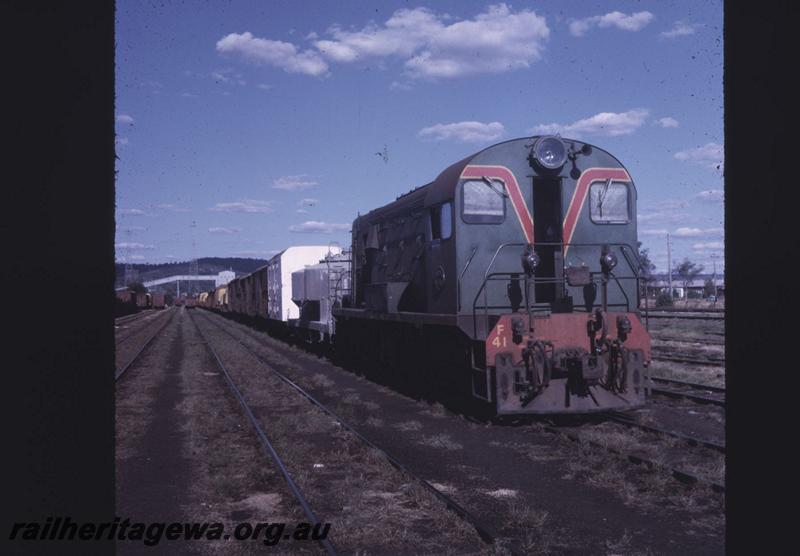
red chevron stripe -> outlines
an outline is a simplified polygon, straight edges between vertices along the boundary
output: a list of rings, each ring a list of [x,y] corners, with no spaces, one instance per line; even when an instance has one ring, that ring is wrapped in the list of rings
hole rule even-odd
[[[563,240],[565,244],[570,243],[576,227],[577,222],[583,207],[591,184],[598,181],[605,181],[609,179],[625,182],[631,182],[630,177],[626,170],[622,168],[589,168],[582,173],[579,179],[564,220],[563,229]],[[565,245],[565,256],[570,246]]]
[[[468,165],[464,169],[460,177],[461,179],[480,178],[485,177],[502,181],[505,185],[514,209],[521,226],[527,242],[534,243],[534,232],[533,219],[524,198],[519,185],[513,173],[508,168],[501,166]]]

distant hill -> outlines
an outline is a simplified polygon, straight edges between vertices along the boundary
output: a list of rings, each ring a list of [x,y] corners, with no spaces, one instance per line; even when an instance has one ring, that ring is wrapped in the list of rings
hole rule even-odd
[[[237,276],[248,274],[258,268],[267,264],[267,260],[248,258],[232,258],[209,257],[198,259],[198,274],[203,275],[216,274],[225,270],[232,270]],[[144,282],[170,276],[190,273],[190,261],[185,261],[178,262],[155,264],[132,264],[131,267],[134,272],[134,280],[138,282]],[[115,263],[116,287],[124,286],[124,263]]]

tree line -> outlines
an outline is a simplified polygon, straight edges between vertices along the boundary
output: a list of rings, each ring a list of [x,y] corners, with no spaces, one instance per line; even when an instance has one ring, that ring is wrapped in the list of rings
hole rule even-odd
[[[686,256],[682,261],[677,263],[672,270],[673,279],[685,289],[688,301],[689,295],[688,286],[704,271],[704,265],[693,262]],[[637,246],[639,250],[639,257],[641,265],[640,274],[643,278],[646,287],[656,280],[653,273],[655,266],[650,259],[649,248],[642,248],[642,242],[638,242]],[[714,296],[716,292],[715,284],[711,278],[707,278],[704,283],[703,292],[703,297]],[[664,306],[671,305],[675,295],[670,296],[668,292],[665,292],[657,298],[657,306]]]

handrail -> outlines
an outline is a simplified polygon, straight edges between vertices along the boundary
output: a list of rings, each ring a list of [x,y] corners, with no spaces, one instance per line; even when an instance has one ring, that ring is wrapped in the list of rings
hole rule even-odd
[[[460,274],[457,281],[457,295],[458,309],[460,312],[461,306],[461,280],[464,274],[470,265],[478,249],[476,246],[468,259],[466,264],[464,268]]]
[[[637,311],[639,301],[642,264],[640,258],[629,243],[575,243],[553,242],[534,243],[536,247],[544,246],[561,247],[563,253],[564,246],[581,247],[601,247],[606,246],[618,248],[632,273],[632,276],[620,276],[610,273],[625,299],[626,312],[630,312],[630,298],[620,283],[620,280],[636,280]],[[487,285],[489,281],[502,281],[518,278],[522,272],[491,272],[494,265],[501,251],[509,247],[526,247],[527,243],[507,243],[499,245],[486,268],[482,282],[473,300],[472,309],[474,338],[477,339],[477,322],[478,300],[483,292],[483,316],[488,331],[489,306]],[[526,279],[528,286],[542,284],[566,284],[566,277],[553,277],[539,278],[534,275]],[[457,282],[459,311],[461,307],[460,297],[461,287],[461,280],[475,253],[472,256],[459,277]],[[602,273],[590,272],[592,284],[599,282],[594,279]],[[621,304],[615,304],[611,306],[624,306]],[[629,256],[633,255],[634,262]]]

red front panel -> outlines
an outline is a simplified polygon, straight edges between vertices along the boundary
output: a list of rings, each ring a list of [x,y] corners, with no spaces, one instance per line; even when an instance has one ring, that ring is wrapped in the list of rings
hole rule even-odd
[[[494,366],[497,353],[512,354],[515,365],[522,361],[522,351],[526,346],[529,339],[547,340],[553,343],[556,350],[564,348],[581,348],[588,351],[589,339],[587,332],[587,322],[594,319],[593,314],[581,313],[561,313],[542,318],[534,318],[534,333],[529,335],[528,317],[526,313],[502,315],[486,340],[486,367]],[[651,357],[651,348],[650,337],[641,321],[635,313],[624,313],[606,312],[608,339],[617,339],[616,316],[625,315],[630,321],[632,328],[624,344],[628,349],[641,349],[647,362]],[[518,345],[513,342],[512,323],[513,318],[521,319],[524,324],[522,340]]]

